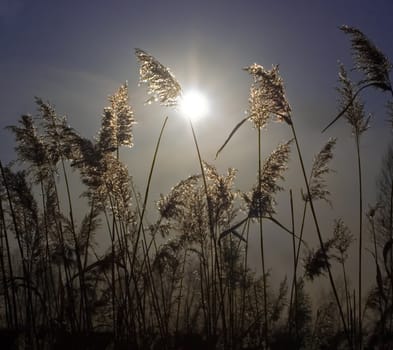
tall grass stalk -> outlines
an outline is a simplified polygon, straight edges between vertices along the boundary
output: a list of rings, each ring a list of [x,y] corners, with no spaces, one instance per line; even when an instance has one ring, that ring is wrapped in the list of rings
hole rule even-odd
[[[10,185],[4,170],[0,162],[0,168],[6,195],[8,202],[10,212],[13,226],[19,251],[22,266],[23,278],[27,285],[24,289],[24,293],[25,319],[27,330],[27,340],[28,346],[32,347],[37,344],[34,344],[34,334],[36,333],[35,320],[36,322],[35,315],[33,304],[33,299],[31,282],[31,276],[23,248],[23,244],[21,238],[22,233],[19,229],[19,225],[17,220],[14,205],[12,199]],[[17,176],[9,172],[11,176],[15,178]]]
[[[143,221],[146,210],[148,198],[149,195],[151,182],[156,161],[161,140],[164,130],[168,120],[167,115],[165,118],[159,134],[152,161],[150,168],[143,201],[142,209],[140,214],[139,223],[137,231],[135,246],[132,259],[132,264],[131,266],[132,272],[134,268],[137,251],[137,249],[141,234],[143,225]]]
[[[241,310],[240,329],[243,334],[244,332],[245,323],[246,301],[246,288],[248,281],[247,282],[248,270],[248,262],[249,238],[250,220],[247,220],[245,225],[244,226],[243,237],[245,231],[246,238],[245,239],[245,248],[244,259],[243,280],[242,290],[241,301]]]
[[[293,279],[291,288],[289,309],[289,319],[292,321],[292,316],[295,325],[295,329],[296,339],[299,335],[298,328],[298,299],[297,276],[297,254],[296,250],[295,231],[295,222],[294,211],[293,196],[291,188],[290,190],[290,202],[291,224],[291,228],[293,233],[292,236],[292,245],[294,264]],[[292,305],[292,298],[294,294],[294,305]],[[290,333],[291,331],[291,326],[292,322],[290,324]],[[300,246],[300,240],[299,243]]]
[[[264,322],[265,344],[265,349],[269,349],[269,333],[267,299],[267,288],[265,262],[264,249],[263,226],[262,219],[263,221],[262,204],[260,203],[258,207],[260,211],[258,218],[259,228],[260,241],[261,257],[261,262],[263,285],[263,293],[264,315]],[[258,190],[261,191],[262,185],[261,180],[262,182],[262,173],[261,138],[261,129],[259,128],[257,129],[258,145]],[[261,197],[257,200],[261,201]]]
[[[359,342],[359,350],[363,349],[362,348],[363,338],[362,315],[363,317],[362,296],[362,264],[363,242],[363,202],[362,179],[360,147],[360,135],[358,131],[355,134],[356,149],[357,157],[358,178],[359,204],[359,240],[358,263],[358,313],[359,321],[358,319]]]
[[[292,121],[290,125],[295,142],[298,155],[306,188],[310,206],[318,238],[322,252],[325,256],[327,255],[318,221],[311,194],[307,175],[305,169],[303,158],[296,133],[295,128]],[[330,267],[331,266],[327,265],[328,275],[331,287],[335,298],[336,304],[338,308],[343,327],[345,333],[350,347],[353,348],[352,340],[350,335],[348,329],[340,300]]]
[[[210,197],[208,191],[207,181],[204,169],[204,167],[198,143],[193,124],[191,118],[189,118],[189,123],[192,133],[193,139],[197,154],[202,177],[207,206],[208,220],[210,235],[210,241],[213,247],[211,250],[212,258],[212,267],[213,287],[216,288],[215,284],[216,278],[218,278],[219,296],[219,310],[221,310],[221,318],[222,322],[224,343],[224,348],[227,344],[227,332],[226,317],[224,303],[224,295],[223,286],[221,280],[221,269],[219,261],[219,249],[215,232],[213,220],[212,215],[212,206]],[[215,308],[216,306],[216,294],[213,289],[213,296],[212,307]],[[213,324],[215,328],[215,321]],[[215,312],[212,313],[215,315]]]
[[[3,203],[2,199],[0,197],[0,212],[2,228],[2,232],[4,233],[4,238],[7,257],[8,273],[9,273],[8,277],[9,283],[4,285],[5,289],[10,283],[11,290],[12,302],[12,307],[10,304],[10,327],[13,328],[18,329],[19,327],[18,317],[16,295],[16,288],[14,280],[13,264],[12,264],[10,247],[7,227],[6,223],[4,210]],[[4,179],[4,170],[2,164],[0,160],[0,168],[3,181]]]

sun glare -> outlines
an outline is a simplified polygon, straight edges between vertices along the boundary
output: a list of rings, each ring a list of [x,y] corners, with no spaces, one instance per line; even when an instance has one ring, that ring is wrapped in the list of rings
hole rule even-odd
[[[180,102],[180,110],[182,114],[186,117],[192,118],[190,119],[194,121],[202,118],[206,116],[209,110],[208,102],[206,98],[200,91],[196,90],[190,90],[183,95]]]

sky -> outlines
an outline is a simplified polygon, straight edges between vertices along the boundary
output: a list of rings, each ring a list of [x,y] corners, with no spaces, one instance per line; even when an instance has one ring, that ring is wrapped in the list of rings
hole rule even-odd
[[[316,206],[327,238],[335,218],[342,217],[355,232],[357,225],[357,189],[354,139],[347,123],[341,119],[323,135],[321,131],[337,112],[337,74],[339,62],[351,68],[350,41],[337,27],[344,24],[360,28],[389,57],[393,59],[391,36],[393,5],[391,0],[270,1],[264,0],[201,0],[197,1],[175,0],[148,1],[144,0],[77,0],[0,0],[0,159],[5,164],[14,159],[12,134],[3,127],[15,124],[22,114],[36,114],[35,95],[51,102],[60,115],[67,115],[69,123],[85,137],[94,138],[99,130],[103,108],[108,105],[107,98],[125,81],[129,83],[130,100],[138,124],[134,128],[135,147],[121,152],[138,189],[143,192],[156,141],[165,115],[169,119],[160,150],[156,171],[153,177],[150,205],[180,180],[198,171],[198,164],[187,120],[178,111],[156,105],[145,105],[146,88],[138,85],[138,65],[134,53],[135,47],[145,50],[171,69],[184,90],[199,88],[209,100],[210,110],[206,118],[194,123],[203,158],[224,173],[229,166],[238,169],[237,188],[244,191],[250,190],[256,179],[257,153],[256,132],[250,123],[245,124],[235,135],[216,161],[214,155],[232,129],[245,115],[251,79],[241,68],[256,62],[269,69],[274,63],[279,65],[306,164],[309,169],[313,158],[329,137],[339,137],[332,166],[336,172],[328,177],[333,209],[322,203]],[[366,207],[375,203],[376,180],[382,163],[382,157],[392,137],[383,107],[388,97],[374,91],[367,91],[362,96],[366,102],[366,110],[373,115],[370,128],[360,142],[364,161],[364,190]],[[291,241],[285,234],[270,226],[266,232],[267,264],[280,280],[286,273],[284,267],[291,263]],[[278,144],[291,138],[290,129],[284,124],[270,123],[263,133],[263,153],[266,157]],[[293,189],[298,213],[301,209],[300,190],[303,185],[297,156],[293,149],[284,187]],[[288,208],[288,191],[278,196],[277,216],[289,225]],[[256,260],[259,252],[256,248],[250,254]],[[310,228],[307,239],[313,240],[314,234]]]

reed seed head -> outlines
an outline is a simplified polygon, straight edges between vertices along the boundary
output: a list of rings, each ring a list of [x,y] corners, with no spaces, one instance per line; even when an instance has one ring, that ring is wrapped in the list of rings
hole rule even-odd
[[[273,115],[280,121],[284,121],[290,125],[291,121],[290,112],[291,110],[284,93],[284,87],[282,79],[279,74],[279,70],[278,65],[273,66],[271,70],[267,70],[262,66],[255,63],[254,64],[243,69],[253,76],[254,82],[251,86],[250,90],[248,114],[255,127],[260,129],[265,126],[270,116]]]
[[[344,110],[344,109],[349,105],[344,114],[344,116],[352,127],[352,131],[354,135],[360,135],[366,131],[369,127],[369,122],[371,117],[365,117],[364,104],[360,101],[358,97],[354,98],[354,86],[352,82],[349,78],[345,69],[343,65],[340,65],[339,75],[339,79],[340,87],[337,89],[340,95],[340,109]]]
[[[344,32],[349,35],[351,39],[352,55],[355,62],[355,68],[364,73],[365,77],[361,82],[365,84],[370,83],[374,83],[375,86],[383,90],[390,90],[392,89],[389,75],[392,65],[384,54],[359,30],[353,27],[344,25],[339,28]]]
[[[149,104],[153,101],[158,101],[165,106],[176,106],[178,102],[178,98],[181,94],[181,87],[169,69],[163,65],[155,58],[143,50],[136,48],[135,53],[140,64],[140,82],[148,85],[148,94],[152,96],[145,102]]]
[[[328,167],[328,163],[332,160],[333,156],[333,149],[336,143],[337,139],[331,137],[321,150],[314,158],[313,164],[312,168],[309,182],[310,194],[312,200],[316,200],[319,199],[324,200],[331,204],[331,203],[328,197],[331,194],[327,188],[326,181],[324,175],[329,173],[332,170]],[[303,194],[303,199],[308,202],[310,199],[308,194]]]
[[[106,151],[111,151],[115,150],[120,146],[133,147],[133,139],[132,128],[134,124],[136,124],[134,117],[134,113],[131,106],[129,105],[128,86],[126,82],[112,95],[108,99],[111,105],[104,109],[104,113],[102,119],[102,124],[98,140],[101,150]]]
[[[254,218],[269,214],[270,215],[274,213],[274,205],[275,203],[273,195],[283,188],[277,184],[278,180],[283,179],[283,173],[287,168],[287,163],[289,159],[291,140],[287,142],[279,145],[269,156],[265,161],[261,170],[260,177],[251,194],[244,194],[243,197],[248,207],[249,213],[249,217]]]

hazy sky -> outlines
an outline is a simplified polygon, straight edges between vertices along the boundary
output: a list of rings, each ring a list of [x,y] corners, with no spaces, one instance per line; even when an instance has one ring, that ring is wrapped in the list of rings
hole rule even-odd
[[[134,54],[136,46],[146,50],[170,68],[185,90],[194,86],[204,91],[211,104],[210,115],[195,125],[203,157],[224,172],[228,166],[239,169],[237,187],[242,190],[250,190],[256,178],[257,154],[256,133],[250,123],[245,124],[229,143],[218,160],[214,161],[214,154],[236,123],[242,119],[247,106],[250,78],[241,68],[256,62],[268,68],[273,64],[279,64],[306,161],[309,166],[313,156],[332,135],[339,138],[332,166],[337,172],[328,177],[334,208],[322,204],[318,205],[320,219],[325,223],[324,235],[330,234],[333,219],[341,216],[356,230],[357,211],[355,149],[349,126],[342,120],[322,135],[320,131],[338,111],[336,93],[338,60],[350,68],[349,39],[337,28],[343,24],[358,27],[389,57],[393,58],[392,32],[393,4],[391,0],[324,1],[208,0],[191,1],[101,0],[88,1],[60,0],[0,0],[0,158],[5,164],[14,158],[12,135],[3,127],[16,123],[21,113],[35,114],[34,95],[54,103],[59,114],[66,114],[71,125],[87,137],[94,137],[99,129],[102,111],[107,104],[107,97],[127,80],[138,125],[134,128],[135,148],[121,152],[139,189],[143,190],[155,144],[164,116],[169,114],[170,118],[163,140],[153,184],[151,203],[158,198],[160,192],[166,193],[179,180],[199,170],[187,122],[178,112],[158,106],[142,104],[146,96],[144,87],[138,87],[138,67]],[[381,159],[391,137],[383,107],[385,96],[370,90],[364,94],[367,111],[373,114],[372,126],[362,140],[366,204],[375,202],[375,182],[381,163]],[[283,233],[267,229],[268,265],[276,271],[278,264],[291,262],[289,238]],[[286,125],[271,123],[263,133],[264,154],[268,155],[278,143],[292,137]],[[300,212],[300,189],[303,185],[300,179],[297,157],[293,152],[285,188],[292,188]],[[278,215],[289,225],[287,211],[289,199],[286,193],[278,197]]]

